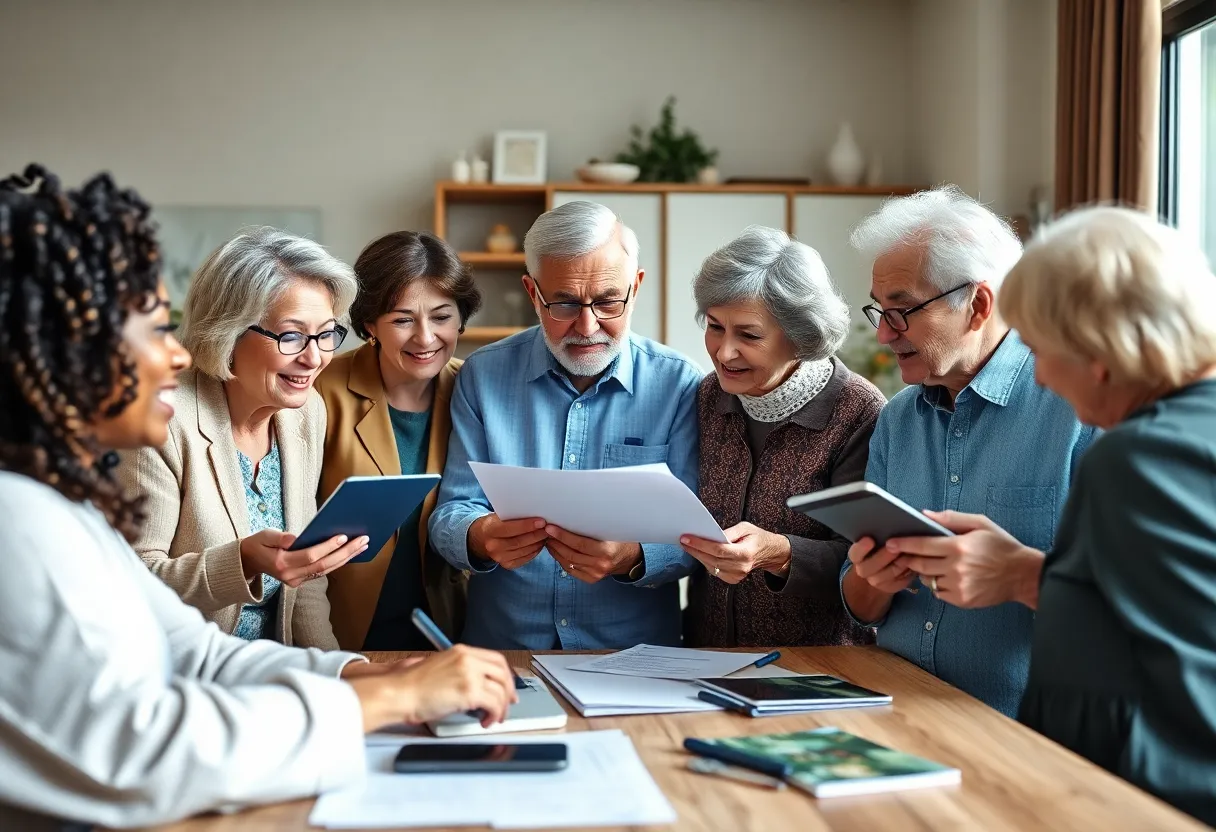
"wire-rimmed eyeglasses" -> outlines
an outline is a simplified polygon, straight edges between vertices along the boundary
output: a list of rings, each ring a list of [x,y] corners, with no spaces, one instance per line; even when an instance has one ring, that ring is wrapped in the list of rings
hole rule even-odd
[[[877,330],[881,322],[884,318],[892,330],[902,332],[908,329],[907,317],[920,310],[937,300],[945,297],[972,285],[971,283],[964,283],[910,308],[894,308],[884,309],[872,304],[862,307],[863,312],[868,320]]]

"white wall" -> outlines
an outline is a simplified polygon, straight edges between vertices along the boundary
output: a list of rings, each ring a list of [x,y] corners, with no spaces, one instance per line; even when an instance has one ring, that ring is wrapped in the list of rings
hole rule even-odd
[[[1026,213],[1032,187],[1051,184],[1054,170],[1056,0],[912,0],[912,98],[914,105],[908,166],[913,175],[928,183],[953,182],[1005,214]]]
[[[325,240],[337,255],[352,260],[366,241],[391,229],[431,227],[433,184],[466,147],[487,152],[494,129],[541,129],[549,131],[550,178],[569,179],[580,163],[624,148],[631,122],[653,123],[668,92],[678,96],[677,116],[720,149],[723,174],[818,175],[840,121],[851,121],[862,146],[881,155],[887,180],[910,181],[921,172],[908,164],[911,7],[906,0],[394,0],[190,0],[5,0],[0,5],[0,172],[9,172],[32,160],[43,161],[73,182],[105,167],[157,204],[321,206]]]

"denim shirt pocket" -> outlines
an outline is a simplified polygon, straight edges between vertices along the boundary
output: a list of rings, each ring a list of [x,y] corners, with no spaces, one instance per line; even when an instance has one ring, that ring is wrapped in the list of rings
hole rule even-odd
[[[604,468],[624,467],[667,462],[670,445],[634,445],[607,443],[604,449]]]
[[[995,487],[991,485],[988,490],[985,514],[1023,544],[1045,551],[1052,547],[1056,526],[1056,486]]]

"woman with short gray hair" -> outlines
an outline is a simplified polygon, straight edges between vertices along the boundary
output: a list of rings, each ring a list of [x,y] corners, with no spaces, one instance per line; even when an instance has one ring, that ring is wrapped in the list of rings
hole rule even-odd
[[[732,542],[725,544],[691,536],[681,540],[686,551],[706,567],[692,576],[685,630],[686,644],[709,647],[864,644],[873,642],[872,631],[854,625],[841,604],[837,580],[849,542],[785,505],[787,497],[862,479],[868,459],[869,440],[885,398],[872,384],[848,370],[834,355],[849,334],[849,313],[816,250],[773,228],[753,227],[706,259],[693,283],[698,319],[705,325],[705,345],[716,370],[701,383],[698,395],[700,438],[700,497]]]
[[[179,387],[162,392],[162,403],[172,413],[167,444],[134,452],[119,468],[125,487],[145,498],[147,521],[133,546],[152,571],[224,631],[250,640],[266,638],[296,645],[338,649],[331,627],[324,576],[366,548],[367,539],[338,537],[299,551],[289,551],[295,537],[315,514],[327,413],[312,385],[348,332],[341,323],[358,289],[353,270],[311,240],[266,227],[246,229],[212,253],[194,276],[184,305],[182,340],[195,357],[194,368],[179,375]]]

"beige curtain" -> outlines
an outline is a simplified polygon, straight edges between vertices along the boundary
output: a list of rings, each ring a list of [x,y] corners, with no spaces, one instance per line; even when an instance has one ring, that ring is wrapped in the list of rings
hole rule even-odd
[[[1056,183],[1056,211],[1087,203],[1115,201],[1155,212],[1157,199],[1162,0],[1058,0],[1058,66]]]

